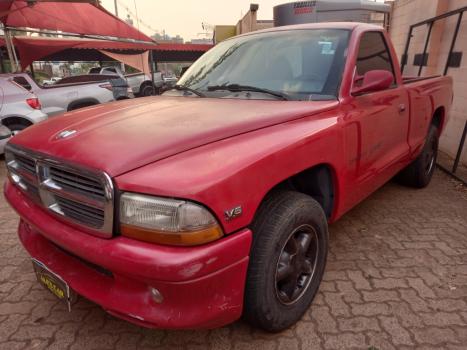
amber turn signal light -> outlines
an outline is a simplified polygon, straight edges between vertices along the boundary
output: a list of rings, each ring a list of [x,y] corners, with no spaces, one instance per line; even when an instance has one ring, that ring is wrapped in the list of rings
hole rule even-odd
[[[164,232],[153,230],[127,225],[121,225],[121,232],[122,236],[142,241],[166,245],[185,246],[194,246],[209,243],[222,237],[223,235],[222,229],[218,225],[199,230],[187,232]]]

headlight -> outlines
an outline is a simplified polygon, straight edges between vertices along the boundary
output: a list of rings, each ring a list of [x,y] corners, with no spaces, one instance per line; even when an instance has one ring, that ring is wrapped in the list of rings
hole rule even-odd
[[[214,216],[205,208],[197,204],[181,200],[168,199],[131,193],[125,193],[121,196],[120,203],[120,213],[121,235],[144,241],[172,245],[180,245],[189,246],[202,244],[213,241],[221,237],[223,234],[222,230]]]

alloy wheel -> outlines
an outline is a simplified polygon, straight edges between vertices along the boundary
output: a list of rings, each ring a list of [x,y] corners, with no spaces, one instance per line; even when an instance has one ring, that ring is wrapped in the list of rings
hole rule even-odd
[[[281,251],[277,264],[275,278],[275,286],[276,294],[281,303],[288,305],[296,303],[305,293],[309,286],[313,278],[316,268],[319,248],[318,243],[318,236],[314,228],[309,225],[302,225],[293,231],[289,236]]]

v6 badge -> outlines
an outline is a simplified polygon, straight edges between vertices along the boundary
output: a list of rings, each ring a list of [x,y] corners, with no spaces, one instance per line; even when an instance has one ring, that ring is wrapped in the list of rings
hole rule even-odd
[[[225,218],[228,221],[230,221],[235,218],[241,215],[242,213],[242,208],[241,206],[237,206],[224,212]]]

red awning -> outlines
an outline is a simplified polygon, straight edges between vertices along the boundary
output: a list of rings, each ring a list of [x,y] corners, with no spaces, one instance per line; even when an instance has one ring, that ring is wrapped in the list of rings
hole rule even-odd
[[[23,27],[56,31],[86,35],[94,35],[129,39],[141,41],[152,42],[152,39],[139,31],[135,28],[111,14],[101,6],[88,3],[58,2],[42,2],[38,0],[30,6],[27,1],[17,0],[0,0],[0,20],[5,26],[12,27]]]
[[[23,70],[33,62],[58,52],[68,49],[84,49],[107,50],[130,50],[145,51],[157,48],[157,44],[150,44],[112,41],[100,40],[78,39],[47,38],[41,37],[15,37],[13,41],[19,52],[20,59]]]
[[[68,49],[88,49],[101,50],[124,51],[145,51],[150,50],[163,52],[168,51],[175,53],[192,52],[204,52],[210,49],[213,45],[179,44],[151,44],[115,41],[103,40],[59,38],[19,36],[13,39],[14,45],[18,50],[22,68],[24,69],[29,66],[32,62],[41,60],[43,58]]]

